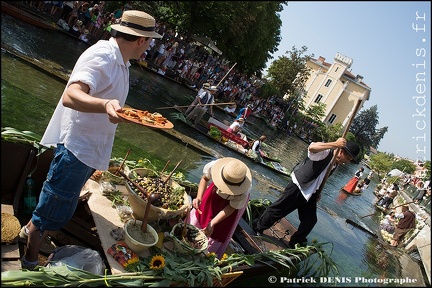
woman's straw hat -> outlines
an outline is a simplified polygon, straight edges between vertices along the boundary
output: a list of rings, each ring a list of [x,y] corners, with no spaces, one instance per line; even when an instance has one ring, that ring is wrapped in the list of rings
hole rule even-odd
[[[137,36],[158,38],[162,38],[162,36],[155,32],[155,19],[150,15],[144,12],[136,10],[127,10],[129,11],[124,11],[119,24],[115,24],[110,26],[117,31],[128,34]]]
[[[250,170],[243,162],[235,158],[227,157],[217,160],[211,168],[211,176],[213,182],[218,189],[217,194],[223,198],[229,200],[232,207],[238,209],[242,208],[247,203],[249,192],[252,182],[252,178]]]

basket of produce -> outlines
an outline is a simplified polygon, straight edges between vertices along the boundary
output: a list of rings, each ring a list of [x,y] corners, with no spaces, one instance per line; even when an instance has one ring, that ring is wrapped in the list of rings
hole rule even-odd
[[[142,187],[146,191],[151,194],[153,193],[159,196],[153,201],[148,216],[148,221],[156,221],[160,219],[170,219],[178,216],[183,217],[186,213],[187,209],[191,204],[190,198],[183,187],[170,178],[164,186],[163,183],[167,176],[162,175],[162,178],[156,171],[146,168],[138,168],[130,170],[129,179]],[[142,220],[147,206],[147,196],[143,193],[133,184],[128,181],[125,181],[127,190],[129,194],[128,200],[133,212],[133,216],[138,220]]]
[[[202,252],[208,248],[208,239],[204,232],[193,225],[184,223],[178,223],[174,225],[170,233],[170,237],[173,239],[176,250],[181,253],[186,254],[197,254]]]

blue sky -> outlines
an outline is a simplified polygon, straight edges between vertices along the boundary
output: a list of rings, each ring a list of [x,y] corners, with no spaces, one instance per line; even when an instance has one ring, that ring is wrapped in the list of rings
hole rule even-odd
[[[281,35],[282,39],[277,51],[267,65],[290,50],[294,46],[299,49],[303,46],[308,46],[307,54],[314,54],[315,58],[322,56],[331,64],[337,52],[353,59],[351,68],[354,75],[360,74],[364,77],[364,81],[371,89],[371,98],[364,104],[363,109],[367,109],[374,105],[378,107],[379,122],[377,128],[388,126],[388,130],[377,149],[414,160],[419,159],[431,160],[431,119],[431,89],[430,49],[431,33],[431,5],[429,1],[399,2],[290,2],[279,15],[282,21]],[[426,81],[415,79],[420,74]],[[421,31],[425,27],[426,32]]]

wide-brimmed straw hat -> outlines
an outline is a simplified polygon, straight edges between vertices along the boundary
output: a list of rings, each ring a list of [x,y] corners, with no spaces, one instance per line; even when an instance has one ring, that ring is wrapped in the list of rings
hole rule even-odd
[[[162,36],[155,32],[155,19],[150,15],[144,12],[136,10],[129,10],[123,12],[120,23],[110,26],[117,31],[128,34],[137,36],[158,38],[162,38]]]
[[[209,89],[210,88],[210,84],[208,83],[204,83],[203,86],[204,89]]]
[[[234,208],[239,209],[245,206],[248,200],[249,192],[252,182],[252,178],[250,170],[243,162],[235,158],[230,157],[226,157],[217,160],[211,168],[211,175],[213,183],[218,189],[217,194],[225,199],[230,200],[230,205]]]
[[[238,120],[238,122],[244,122],[245,121],[244,118],[240,117]]]

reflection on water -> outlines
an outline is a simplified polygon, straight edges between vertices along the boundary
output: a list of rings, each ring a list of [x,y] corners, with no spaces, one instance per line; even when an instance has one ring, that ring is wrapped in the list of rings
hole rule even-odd
[[[400,256],[391,251],[384,249],[378,241],[367,233],[347,223],[345,219],[351,219],[373,231],[377,231],[379,214],[363,218],[362,216],[373,213],[375,197],[372,192],[376,184],[376,180],[372,181],[368,190],[358,197],[342,195],[339,190],[352,176],[359,167],[355,163],[340,167],[328,180],[324,189],[322,198],[318,204],[318,222],[309,237],[309,241],[316,239],[320,242],[330,242],[329,252],[339,268],[340,276],[347,277],[363,276],[369,278],[399,278],[403,273],[399,262]],[[47,75],[27,64],[17,60],[6,53],[2,52],[2,115],[18,114],[22,117],[31,117],[28,122],[33,131],[42,134],[64,88],[65,83]],[[127,100],[127,105],[140,109],[160,112],[173,122],[176,130],[215,150],[219,154],[232,157],[240,157],[237,153],[217,144],[175,119],[176,110],[171,109],[161,110],[157,108],[178,105],[189,105],[197,92],[134,65],[130,69],[131,80],[130,93]],[[59,66],[64,71],[71,71],[76,60],[87,45],[58,32],[47,31],[25,24],[2,13],[1,24],[1,42],[43,63],[49,63],[54,67]],[[215,157],[192,149],[184,144],[173,140],[163,133],[133,124],[120,124],[116,136],[132,139],[134,147],[145,148],[145,158],[155,159],[164,165],[168,159],[172,163],[183,162],[179,169],[191,181],[198,182],[204,165]],[[272,157],[281,159],[283,165],[290,169],[306,156],[307,144],[295,137],[287,137],[284,132],[270,130],[261,119],[252,117],[253,124],[245,123],[245,132],[258,138],[262,133],[268,136],[266,143]],[[271,171],[260,165],[256,165],[250,160],[242,158],[251,168],[254,177],[252,198],[265,198],[276,200],[287,183],[287,178]],[[11,111],[7,105],[11,94],[23,96],[22,111]],[[231,117],[214,108],[215,115],[222,120],[232,121]],[[37,110],[41,103],[49,103],[51,110],[46,112]],[[294,225],[298,225],[297,211],[287,217]],[[376,284],[350,283],[343,286],[381,286]],[[306,286],[334,286],[332,283]],[[28,107],[27,103],[34,103],[35,107]],[[267,286],[268,282],[265,278],[262,285]],[[404,260],[409,265],[418,265]],[[420,279],[421,275],[410,275]],[[114,155],[120,158],[124,155]]]

